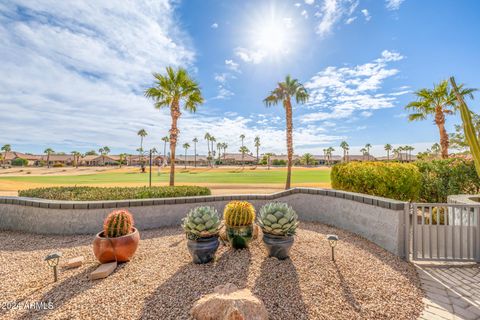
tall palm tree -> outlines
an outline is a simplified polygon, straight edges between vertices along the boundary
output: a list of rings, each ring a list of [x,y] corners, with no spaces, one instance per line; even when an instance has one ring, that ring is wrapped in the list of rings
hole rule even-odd
[[[387,153],[387,159],[389,162],[390,158],[390,152],[392,149],[392,145],[387,143],[386,145],[385,143],[384,149]]]
[[[250,152],[249,149],[245,146],[241,146],[239,150],[239,151],[242,155],[242,167],[244,167],[244,158],[245,154]]]
[[[290,189],[291,185],[291,175],[293,160],[293,126],[292,103],[291,98],[295,99],[296,103],[300,103],[302,104],[308,101],[309,96],[304,86],[296,79],[292,79],[289,74],[283,82],[278,83],[276,88],[271,93],[264,101],[267,107],[278,104],[281,101],[286,113],[286,131],[287,149],[288,165],[286,182],[285,187],[286,189]]]
[[[306,166],[310,166],[309,165],[314,163],[315,160],[314,159],[313,155],[309,153],[305,153],[302,157],[302,161]]]
[[[207,131],[204,137],[205,141],[206,139],[208,150],[208,154],[207,159],[209,163],[210,166],[211,164],[211,157],[210,142],[211,136]]]
[[[223,144],[224,143],[218,142],[216,146],[217,150],[217,158],[219,162],[221,158],[221,152]]]
[[[227,143],[223,143],[222,146],[223,152],[224,164],[226,160],[226,149],[228,148],[228,144]]]
[[[324,164],[327,165],[328,165],[327,153],[327,149],[325,147],[323,150],[324,160]]]
[[[267,164],[267,169],[270,170],[270,163],[271,155],[272,157],[273,153],[266,153],[265,156],[266,156]]]
[[[126,153],[122,153],[120,154],[119,155],[119,167],[121,168],[123,164],[126,160],[127,159],[127,155]]]
[[[259,136],[256,136],[254,140],[256,149],[256,153],[257,163],[258,165],[259,159],[259,149],[260,145],[261,145]]]
[[[367,154],[367,150],[366,148],[361,148],[363,149],[360,149],[361,154],[362,152],[362,160],[365,161],[365,155]]]
[[[195,112],[198,106],[204,102],[198,83],[193,80],[188,74],[186,70],[182,68],[175,70],[171,67],[167,67],[165,75],[154,73],[155,85],[145,91],[145,96],[154,100],[156,109],[160,109],[166,107],[170,109],[171,117],[170,142],[170,156],[171,160],[170,167],[170,186],[174,186],[175,174],[175,156],[177,139],[179,132],[177,124],[181,115],[180,108],[180,103],[183,102],[184,109],[191,112]]]
[[[348,162],[347,155],[347,151],[349,147],[349,145],[346,141],[342,141],[340,144],[340,146],[343,150],[343,160],[346,162]]]
[[[195,169],[197,166],[196,161],[197,163],[197,157],[196,146],[198,142],[198,139],[195,137],[192,141],[194,144],[194,165]]]
[[[441,150],[441,146],[437,143],[434,143],[431,147],[431,151],[435,157],[437,157]]]
[[[454,114],[458,108],[458,102],[454,93],[451,89],[447,80],[443,80],[438,85],[434,85],[433,90],[424,88],[416,91],[417,101],[410,102],[404,109],[413,111],[408,117],[409,121],[424,120],[429,116],[434,116],[434,122],[437,126],[440,134],[440,142],[442,159],[448,158],[449,138],[445,128],[446,116]],[[473,99],[473,93],[477,89],[463,88],[463,84],[459,86],[459,93],[462,97],[466,96]]]
[[[184,167],[186,170],[187,158],[187,151],[190,147],[190,144],[189,143],[185,143],[184,142],[183,147],[185,150],[185,156],[184,161],[185,159]]]
[[[332,152],[336,150],[332,147],[328,147],[330,148],[327,148],[327,155],[329,159],[329,163],[332,163]]]
[[[47,156],[47,168],[50,168],[50,156],[53,152],[54,154],[54,150],[50,148],[48,148],[44,150],[44,152]]]
[[[244,145],[244,143],[245,135],[243,134],[240,135],[241,143],[242,148]]]
[[[109,154],[107,153],[110,153],[110,148],[108,146],[104,146],[106,147],[103,147],[98,150],[102,157],[102,163],[105,167],[105,156]]]
[[[76,169],[77,167],[78,169],[80,157],[81,153],[77,151],[72,151],[71,153],[73,156],[73,165]]]
[[[164,157],[163,161],[168,164],[166,153],[166,146],[167,142],[171,141],[170,140],[168,136],[165,136],[160,139],[164,142],[164,150],[163,157]]]
[[[144,156],[143,141],[144,137],[148,135],[148,133],[143,129],[142,129],[137,132],[138,137],[139,135],[141,139],[140,148],[138,149],[140,153],[141,167],[142,172],[146,171],[145,170],[145,163]]]
[[[210,139],[211,146],[211,150],[212,154],[211,159],[211,165],[213,168],[214,164],[215,154],[216,154],[214,148],[214,142],[216,142],[216,138],[212,135],[211,134],[209,141]]]
[[[2,164],[5,165],[5,164],[7,153],[11,151],[11,146],[10,144],[6,144],[4,145],[3,145],[1,149],[4,153],[3,159],[2,160]]]
[[[365,146],[366,151],[367,149],[367,160],[370,160],[370,150],[372,146],[370,143],[367,143]]]

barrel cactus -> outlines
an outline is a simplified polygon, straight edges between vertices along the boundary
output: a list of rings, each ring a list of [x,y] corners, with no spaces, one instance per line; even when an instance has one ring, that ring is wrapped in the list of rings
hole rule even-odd
[[[264,232],[270,234],[284,236],[290,236],[295,234],[298,223],[298,217],[294,210],[285,203],[281,203],[273,202],[268,204],[267,204],[260,209],[258,220],[258,223]]]
[[[255,210],[252,204],[246,201],[230,201],[226,206],[224,210],[224,217],[226,226],[235,227],[252,225],[255,219]]]
[[[190,210],[186,217],[182,221],[182,226],[186,233],[189,239],[194,240],[200,238],[205,238],[217,235],[219,231],[219,227],[221,222],[217,211],[214,207],[202,206]]]
[[[107,217],[104,222],[104,236],[110,238],[114,238],[124,236],[132,232],[134,223],[133,217],[129,211],[121,209],[122,210],[116,210],[110,213]]]

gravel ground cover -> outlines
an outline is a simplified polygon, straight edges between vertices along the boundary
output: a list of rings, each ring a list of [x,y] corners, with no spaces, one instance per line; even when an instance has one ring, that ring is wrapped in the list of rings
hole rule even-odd
[[[258,239],[253,242],[250,249],[236,251],[220,245],[215,262],[205,265],[193,265],[187,250],[184,235],[179,227],[165,228],[141,232],[142,240],[136,255],[131,262],[120,265],[114,274],[103,280],[90,281],[87,276],[98,266],[91,251],[92,236],[44,236],[13,232],[0,232],[0,289],[0,319],[189,319],[189,311],[194,302],[203,295],[212,292],[215,286],[228,282],[233,283],[240,288],[247,287],[265,303],[271,319],[416,319],[423,309],[422,292],[414,266],[405,262],[366,240],[347,232],[316,223],[301,223],[291,254],[292,258],[284,261],[267,257],[262,241]],[[63,253],[63,260],[80,255],[85,255],[85,264],[76,270],[60,268],[59,281],[53,284],[51,271],[42,258],[56,249]],[[336,262],[330,262],[330,248],[324,235],[336,232],[341,239],[336,249]],[[44,302],[52,301],[53,308],[44,310],[24,309],[25,303]]]

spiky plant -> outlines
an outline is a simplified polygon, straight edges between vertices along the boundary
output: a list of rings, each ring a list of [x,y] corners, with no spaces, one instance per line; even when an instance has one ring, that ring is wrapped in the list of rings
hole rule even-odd
[[[246,201],[230,201],[226,206],[224,210],[224,214],[225,224],[232,227],[241,226],[245,226],[253,224],[255,217],[255,210],[254,206],[250,203]]]
[[[217,211],[214,207],[202,206],[190,210],[186,217],[182,219],[182,226],[186,234],[188,239],[195,240],[199,238],[205,238],[213,236],[218,234],[221,221],[220,220],[219,215]]]
[[[290,236],[295,234],[298,223],[298,217],[295,211],[288,204],[284,203],[273,202],[263,206],[260,210],[258,218],[258,223],[264,232],[269,234],[285,236]]]
[[[110,213],[107,217],[104,222],[104,236],[110,238],[114,238],[123,236],[128,234],[132,232],[134,223],[133,217],[129,211],[121,209],[122,210],[116,210]]]

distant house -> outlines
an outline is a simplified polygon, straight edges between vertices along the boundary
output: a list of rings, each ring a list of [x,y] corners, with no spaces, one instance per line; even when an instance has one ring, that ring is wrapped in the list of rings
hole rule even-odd
[[[342,160],[346,161],[344,160],[351,161],[374,161],[378,160],[373,156],[371,155],[349,155],[346,157],[347,158]]]
[[[68,166],[73,164],[74,160],[74,156],[65,154],[66,155],[60,154],[51,154],[50,156],[46,155],[42,155],[35,163],[35,165],[40,165],[44,164],[47,165],[47,158],[49,161],[51,166],[52,165],[61,165]]]
[[[11,165],[12,161],[18,158],[24,159],[28,161],[27,165],[32,166],[30,165],[35,165],[36,161],[38,161],[41,157],[42,156],[27,154],[24,153],[13,151],[7,153],[1,152],[2,158],[5,157],[4,162],[5,164],[10,165]]]
[[[393,161],[408,162],[412,162],[417,160],[417,157],[414,155],[413,154],[411,155],[407,153],[398,153],[396,154],[391,154],[390,157],[385,156],[379,157],[378,156],[377,160],[382,161],[389,161],[387,160]]]
[[[178,155],[177,153],[176,164],[181,165],[185,165],[185,162],[187,166],[194,166],[195,164],[195,158],[196,160],[196,165],[199,166],[206,166],[208,165],[208,161],[207,156],[203,155],[198,155],[197,154],[196,159],[194,155],[188,155],[187,154],[186,159],[184,155],[182,157],[179,153]]]
[[[220,158],[223,164],[230,165],[240,165],[243,163],[250,165],[258,163],[257,162],[257,158],[254,156],[250,154],[245,154],[242,161],[242,154],[240,153],[225,153],[227,154],[221,156]]]
[[[325,157],[324,155],[313,155],[314,160],[318,163],[318,165],[334,164],[338,163],[342,161],[342,157],[337,155],[333,155],[329,157],[330,156]]]

